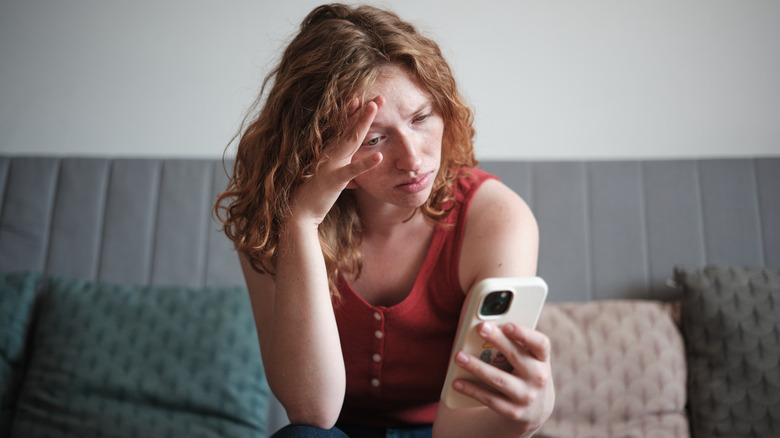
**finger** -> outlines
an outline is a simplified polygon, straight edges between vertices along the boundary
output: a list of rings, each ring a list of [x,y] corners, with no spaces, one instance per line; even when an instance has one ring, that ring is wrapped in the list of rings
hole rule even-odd
[[[340,159],[349,159],[357,152],[369,130],[378,111],[379,106],[383,101],[379,96],[377,98],[367,103],[361,108],[356,109],[352,116],[352,123],[346,130],[344,135],[336,139],[336,145],[334,151],[335,158]]]
[[[526,350],[539,361],[546,362],[550,360],[551,346],[549,338],[541,332],[519,325],[513,323],[509,323],[502,326],[502,331],[507,338],[524,346]]]
[[[381,163],[383,156],[379,151],[359,160],[355,160],[341,169],[343,173],[342,177],[345,180],[350,181],[367,171]]]
[[[348,112],[349,116],[352,116],[357,112],[360,107],[360,99],[356,97],[351,100],[348,105]]]
[[[482,361],[476,357],[461,351],[455,355],[455,362],[467,371],[476,377],[476,379],[509,399],[515,399],[525,391],[525,384],[521,379],[514,375]]]
[[[453,384],[453,389],[478,401],[499,414],[516,421],[522,420],[528,406],[531,404],[531,397],[525,397],[522,402],[516,402],[501,394],[469,381],[463,380],[456,380]]]
[[[486,341],[494,345],[503,355],[512,367],[514,374],[524,379],[536,381],[539,380],[544,380],[546,365],[529,351],[527,346],[520,340],[508,337],[503,330],[500,330],[490,323],[484,322],[478,328],[480,336]],[[519,326],[516,325],[509,331],[517,336],[520,331]]]

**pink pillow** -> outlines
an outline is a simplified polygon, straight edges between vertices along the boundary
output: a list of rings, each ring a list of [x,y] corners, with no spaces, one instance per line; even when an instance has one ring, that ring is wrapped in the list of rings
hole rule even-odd
[[[632,300],[614,300],[577,303],[547,303],[537,328],[551,338],[553,377],[557,393],[555,411],[536,437],[689,437],[689,425],[685,411],[686,397],[686,366],[683,340],[673,317],[673,305],[659,302]]]

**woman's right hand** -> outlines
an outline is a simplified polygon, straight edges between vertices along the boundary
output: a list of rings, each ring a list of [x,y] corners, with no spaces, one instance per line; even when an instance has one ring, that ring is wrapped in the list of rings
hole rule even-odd
[[[380,96],[360,108],[358,99],[353,99],[349,126],[344,134],[329,141],[325,149],[326,156],[317,168],[315,173],[300,186],[292,195],[291,204],[293,216],[297,220],[310,220],[316,227],[322,222],[342,192],[354,178],[376,166],[382,161],[382,155],[378,152],[361,159],[353,161],[353,157],[360,147],[383,101]]]

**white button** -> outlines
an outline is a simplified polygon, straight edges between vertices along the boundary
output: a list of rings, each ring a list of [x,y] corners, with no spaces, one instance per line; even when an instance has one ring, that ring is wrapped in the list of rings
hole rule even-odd
[[[373,357],[373,361],[378,363],[379,362],[381,361],[381,356],[378,354],[374,354]]]
[[[374,318],[378,321],[381,321],[382,317],[382,316],[379,312],[375,312],[374,314]]]
[[[375,335],[377,339],[381,339],[383,338],[383,334],[382,331],[378,330],[375,333]]]
[[[375,388],[379,387],[380,383],[378,379],[377,380],[376,378],[371,380],[371,386]]]

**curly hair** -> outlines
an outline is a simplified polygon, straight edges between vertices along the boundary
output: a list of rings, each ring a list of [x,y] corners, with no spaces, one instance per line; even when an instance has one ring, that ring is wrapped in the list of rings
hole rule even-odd
[[[441,163],[430,197],[420,210],[430,220],[440,222],[447,216],[452,199],[451,190],[460,168],[476,166],[473,148],[473,113],[460,96],[453,74],[438,45],[392,12],[368,6],[352,7],[340,4],[318,6],[303,21],[297,34],[283,53],[280,63],[264,80],[260,93],[234,139],[239,139],[227,189],[218,196],[214,209],[225,233],[240,253],[246,256],[255,270],[273,275],[280,228],[290,212],[289,202],[291,195],[315,170],[327,153],[328,140],[339,136],[348,126],[350,101],[357,96],[364,104],[366,91],[375,81],[383,67],[394,64],[407,68],[431,97],[435,108],[444,120]],[[362,264],[360,251],[361,227],[354,196],[345,189],[319,228],[319,237],[325,259],[331,293],[338,297],[337,284],[340,275],[359,276]]]

